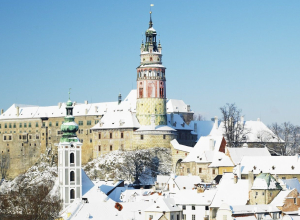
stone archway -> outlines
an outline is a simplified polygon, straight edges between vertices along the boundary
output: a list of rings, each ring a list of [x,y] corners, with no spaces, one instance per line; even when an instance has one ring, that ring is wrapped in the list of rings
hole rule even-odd
[[[176,162],[175,169],[175,174],[178,175],[182,175],[182,166],[181,165],[182,159],[180,159]]]

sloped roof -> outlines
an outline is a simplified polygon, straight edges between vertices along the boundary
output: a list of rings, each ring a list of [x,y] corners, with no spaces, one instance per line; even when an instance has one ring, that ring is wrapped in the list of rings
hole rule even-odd
[[[258,120],[256,121],[244,121],[244,130],[243,134],[245,138],[244,142],[282,142],[282,139],[278,140],[275,135],[262,121]],[[220,126],[217,127],[213,126],[210,135],[224,135],[225,133],[225,125],[223,121],[218,125]],[[242,122],[237,122],[240,123]]]
[[[170,198],[160,198],[156,201],[157,202],[148,208],[144,210],[146,211],[144,212],[166,212],[181,211],[182,209],[178,207],[175,203],[174,199]]]
[[[170,178],[170,176],[161,175],[157,175],[157,181],[155,182],[162,183],[167,183]]]
[[[212,163],[208,166],[211,167],[234,167],[234,165],[232,161],[231,161],[229,157],[222,152],[214,152],[214,155]]]
[[[284,186],[283,188],[289,189],[287,190],[293,189],[295,188],[298,192],[299,194],[300,192],[300,184],[298,179],[296,178],[292,178],[294,179],[279,179],[278,182],[282,184],[280,185],[284,184]]]
[[[245,155],[246,156],[271,156],[267,148],[248,148],[244,147],[240,148],[230,148],[228,147],[227,149],[229,152],[231,158],[235,165],[239,163]]]
[[[283,188],[280,185],[273,176],[269,173],[260,173],[256,178],[253,183],[252,189],[277,189],[281,190]]]
[[[233,173],[225,173],[222,178],[220,182],[217,186],[217,192],[211,205],[211,207],[220,207],[222,203],[226,203],[230,205],[246,205],[249,198],[248,197],[248,188],[249,180],[245,179],[239,179],[237,183],[234,183],[234,177]]]
[[[199,140],[201,136],[206,136],[210,135],[212,129],[214,125],[214,121],[210,121],[212,120],[208,121],[191,121],[189,125],[190,127],[194,129],[194,130],[197,134],[197,140]],[[197,127],[197,133],[195,130],[195,123]],[[222,133],[221,135],[223,135]]]
[[[174,149],[187,152],[192,152],[190,151],[194,148],[192,147],[179,144],[177,140],[175,139],[174,139],[170,142],[171,144],[174,148]]]
[[[284,205],[284,200],[285,202],[286,196],[287,198],[290,192],[291,194],[292,190],[283,190],[279,192],[279,193],[273,200],[270,204],[275,206],[278,207],[278,206],[281,207]]]
[[[129,111],[116,111],[114,112],[110,112],[105,114],[101,119],[99,123],[98,123],[93,127],[90,129],[105,129],[124,128],[138,128],[141,126],[140,125],[135,115],[136,114]]]
[[[174,181],[176,183],[180,190],[181,190],[185,188],[186,189],[192,189],[196,186],[194,185],[197,184],[201,183],[201,178],[199,176],[195,176],[190,175],[186,176],[177,176]]]
[[[248,174],[250,170],[251,172],[252,170],[254,174],[264,173],[279,174],[299,174],[300,172],[300,162],[299,155],[294,155],[296,156],[273,156],[269,157],[263,156],[244,156],[241,161],[241,174]]]
[[[267,204],[249,205],[234,205],[230,206],[231,209],[233,214],[239,214],[262,213],[279,212],[281,211],[276,207],[276,206],[271,203],[272,204]]]
[[[192,131],[194,129],[192,128],[184,122],[183,118],[180,115],[171,113],[172,114],[167,114],[167,124],[168,126],[174,128],[172,129],[181,130],[188,130]]]
[[[192,113],[192,110],[188,111],[188,105],[183,102],[185,101],[181,100],[173,99],[169,99],[166,105],[167,111],[167,113]]]
[[[201,137],[200,139],[190,152],[190,154],[182,161],[185,162],[192,162],[192,161],[200,163],[205,163],[212,162],[213,156],[214,154],[210,152],[218,152],[222,142],[223,138],[222,136],[204,136],[206,137]]]
[[[210,190],[206,190],[202,193],[197,193],[197,190],[181,190],[175,193],[174,198],[176,204],[185,205],[193,204],[194,205],[202,205],[209,206],[212,202],[215,195],[217,191],[216,189],[208,189]]]

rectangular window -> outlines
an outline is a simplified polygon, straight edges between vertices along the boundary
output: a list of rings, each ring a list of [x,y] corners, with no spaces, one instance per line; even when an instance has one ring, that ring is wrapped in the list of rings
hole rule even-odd
[[[39,127],[38,122],[36,122],[36,127]]]
[[[212,172],[212,174],[215,174],[215,169],[213,167]]]
[[[95,124],[97,124],[99,121],[100,120],[95,120]]]
[[[3,138],[3,140],[6,140],[6,135],[4,135]]]
[[[49,127],[52,127],[52,122],[49,122]]]
[[[78,124],[78,125],[82,126],[83,125],[83,121],[79,121]]]
[[[121,138],[123,138],[123,132],[121,132]]]
[[[98,146],[98,151],[101,151],[101,145]]]
[[[42,125],[44,128],[46,126],[45,122],[43,122]]]
[[[7,128],[7,123],[5,123],[5,128]]]
[[[10,122],[9,124],[9,128],[12,128],[12,124]]]
[[[22,128],[22,123],[19,123],[19,128]]]
[[[192,206],[192,210],[195,210],[195,206]]]
[[[297,204],[297,198],[294,198],[294,204]]]
[[[19,135],[19,139],[21,140],[22,139],[22,135]]]
[[[64,133],[62,131],[58,130],[57,133],[57,135],[62,135]]]
[[[199,168],[199,173],[202,173],[202,168]]]
[[[179,214],[177,214],[177,220],[181,220],[179,218]]]
[[[1,128],[1,123],[0,125],[0,130]]]
[[[60,125],[59,124],[57,120],[56,122],[56,126]]]
[[[143,140],[144,138],[143,134],[142,136],[141,134],[140,139]]]
[[[31,134],[28,136],[30,140],[32,139],[32,135]]]
[[[13,128],[16,128],[16,123],[14,123],[13,126]],[[1,127],[0,126],[0,128],[1,128]]]
[[[256,192],[255,194],[257,197],[258,193],[258,192]],[[271,197],[271,194],[270,195]]]
[[[270,192],[270,197],[272,197],[272,192]]]
[[[91,120],[87,121],[87,125],[91,125],[91,121],[89,121]]]
[[[195,220],[195,215],[192,215],[192,220]]]
[[[111,144],[110,146],[110,150],[111,152],[113,148]]]
[[[24,123],[24,128],[27,128],[27,123]]]
[[[112,139],[112,133],[110,133],[110,139]]]
[[[166,139],[166,135],[163,135],[163,139]]]
[[[98,139],[101,139],[101,133],[98,133]]]
[[[92,139],[90,139],[90,143],[92,143]]]
[[[27,135],[23,135],[23,140],[26,140],[27,139]]]
[[[12,140],[12,136],[10,134],[8,137],[8,140]]]
[[[190,173],[190,168],[187,168],[187,173]]]
[[[29,122],[28,127],[31,128],[31,122]]]
[[[182,208],[184,210],[186,210],[186,205],[183,205]]]

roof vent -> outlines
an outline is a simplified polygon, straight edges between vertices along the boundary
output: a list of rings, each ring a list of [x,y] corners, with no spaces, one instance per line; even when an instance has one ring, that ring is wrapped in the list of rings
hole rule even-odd
[[[87,106],[88,102],[86,99],[84,102]]]

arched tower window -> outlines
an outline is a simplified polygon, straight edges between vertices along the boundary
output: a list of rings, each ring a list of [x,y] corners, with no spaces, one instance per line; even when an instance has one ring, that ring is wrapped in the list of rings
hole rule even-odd
[[[70,156],[70,163],[74,163],[74,153],[71,153]]]
[[[70,181],[75,181],[75,173],[76,172],[72,171],[70,173]]]
[[[75,199],[75,191],[76,190],[72,189],[70,191],[70,199]]]

